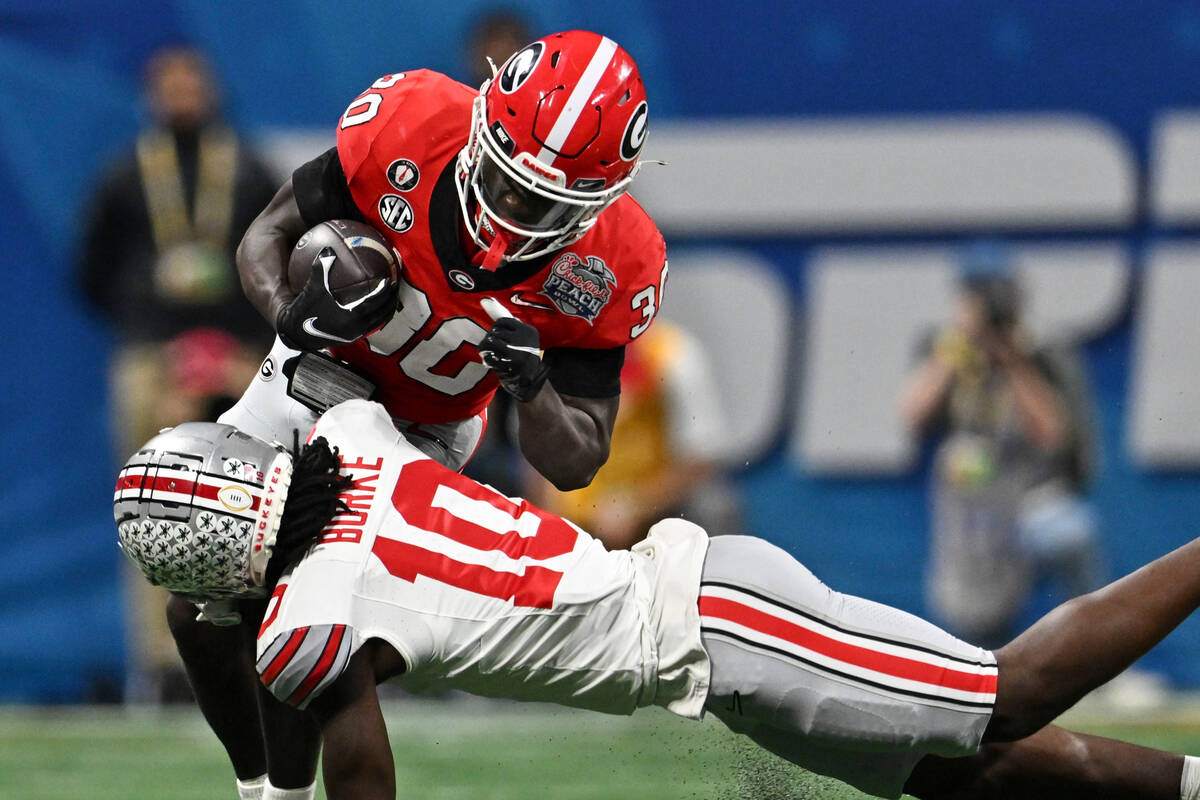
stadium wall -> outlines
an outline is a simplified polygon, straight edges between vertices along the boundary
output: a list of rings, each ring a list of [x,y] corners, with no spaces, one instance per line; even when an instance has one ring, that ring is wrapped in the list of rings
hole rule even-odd
[[[1077,340],[1085,349],[1103,436],[1104,461],[1095,490],[1113,571],[1123,572],[1192,535],[1200,493],[1200,314],[1200,3],[1146,0],[1132,13],[1126,2],[904,2],[767,0],[733,16],[716,0],[552,2],[518,3],[540,29],[587,27],[607,32],[633,52],[643,67],[653,106],[649,155],[671,163],[643,171],[636,194],[660,221],[671,246],[672,278],[663,313],[688,325],[709,344],[722,376],[721,397],[731,415],[728,458],[747,500],[752,530],[791,550],[834,586],[920,612],[927,458],[897,428],[889,403],[920,332],[945,313],[957,246],[982,235],[1008,237],[1030,288],[1031,314],[1041,335]],[[66,7],[14,0],[0,12],[0,226],[10,303],[0,320],[5,342],[0,520],[0,701],[74,702],[121,669],[123,632],[117,556],[108,512],[113,466],[105,427],[104,366],[111,342],[107,330],[84,310],[70,282],[79,218],[93,175],[136,129],[139,62],[155,43],[187,37],[210,49],[227,84],[229,114],[258,137],[283,171],[327,141],[346,102],[379,74],[418,65],[463,74],[457,42],[485,3],[406,5],[296,2],[282,15],[277,4],[77,0]],[[1200,686],[1200,623],[1189,622],[1146,662],[1181,686]]]

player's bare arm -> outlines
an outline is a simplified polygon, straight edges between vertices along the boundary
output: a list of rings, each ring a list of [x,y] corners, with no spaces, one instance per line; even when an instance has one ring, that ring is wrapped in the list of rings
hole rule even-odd
[[[541,350],[539,333],[536,328],[517,319],[501,304],[492,298],[483,298],[481,305],[493,319],[493,326],[479,346],[484,363],[495,372],[503,388],[516,400],[519,425],[518,439],[522,453],[534,468],[562,492],[585,487],[608,458],[613,427],[619,403],[619,370],[624,354],[615,349],[607,354],[565,348],[547,353]],[[615,371],[616,391],[600,392],[611,396],[594,398],[562,393],[556,389],[552,372],[562,380],[576,385],[581,372]]]
[[[288,284],[288,265],[293,247],[310,226],[303,219],[289,178],[264,210],[254,221],[241,241],[236,255],[237,265],[243,289],[250,301],[273,327],[281,309],[296,296]]]
[[[559,394],[548,381],[531,401],[517,404],[519,423],[519,443],[524,458],[561,491],[568,491],[587,486],[599,469],[608,459],[612,432],[620,397],[602,398],[588,398]]]
[[[394,764],[387,733],[376,690],[377,681],[403,670],[403,662],[393,648],[378,640],[370,640],[352,657],[345,671],[326,691],[312,701],[310,708],[321,725],[324,742],[322,771],[326,795],[330,800],[394,800],[396,793]]]

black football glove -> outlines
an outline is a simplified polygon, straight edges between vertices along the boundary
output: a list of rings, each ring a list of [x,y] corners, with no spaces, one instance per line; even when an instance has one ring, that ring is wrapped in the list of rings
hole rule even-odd
[[[509,315],[496,320],[478,347],[484,363],[495,372],[503,388],[520,402],[527,402],[537,395],[548,376],[548,369],[543,362],[538,333],[535,328]]]
[[[285,345],[297,350],[314,351],[351,343],[386,323],[396,311],[398,288],[386,284],[360,299],[346,305],[341,304],[331,293],[325,281],[325,272],[319,255],[314,262],[308,281],[298,295],[279,312],[276,322],[276,331]]]

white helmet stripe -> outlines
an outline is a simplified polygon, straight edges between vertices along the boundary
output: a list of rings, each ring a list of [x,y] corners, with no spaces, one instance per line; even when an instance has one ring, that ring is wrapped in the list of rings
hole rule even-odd
[[[537,159],[548,165],[553,165],[556,155],[556,151],[560,150],[573,129],[588,101],[616,52],[617,46],[613,40],[603,37],[597,49],[569,97],[560,115],[554,124],[541,151],[537,155]]]

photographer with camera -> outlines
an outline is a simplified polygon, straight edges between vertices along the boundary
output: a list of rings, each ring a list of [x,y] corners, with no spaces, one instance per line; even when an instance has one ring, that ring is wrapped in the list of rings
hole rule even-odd
[[[932,538],[926,587],[929,610],[955,633],[975,641],[993,644],[1007,640],[1018,626],[1034,581],[1043,570],[1061,578],[1065,595],[1073,596],[1099,586],[1102,576],[1097,554],[1094,518],[1083,496],[1091,461],[1090,414],[1086,383],[1071,354],[1059,348],[1034,347],[1022,324],[1020,290],[1003,247],[989,243],[972,245],[964,255],[959,297],[950,321],[939,333],[902,392],[900,403],[904,423],[918,436],[939,436],[932,468],[931,508]]]

